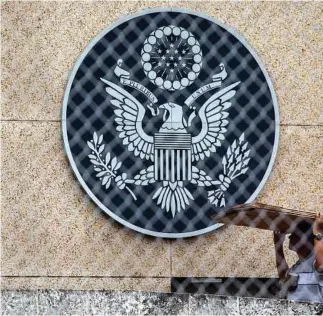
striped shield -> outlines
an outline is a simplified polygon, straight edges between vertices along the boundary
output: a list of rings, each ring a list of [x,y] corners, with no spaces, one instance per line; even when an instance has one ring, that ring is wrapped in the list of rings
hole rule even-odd
[[[154,166],[155,180],[165,180],[173,182],[181,180],[191,180],[191,135],[186,133],[156,133],[154,136],[154,155],[155,153]]]

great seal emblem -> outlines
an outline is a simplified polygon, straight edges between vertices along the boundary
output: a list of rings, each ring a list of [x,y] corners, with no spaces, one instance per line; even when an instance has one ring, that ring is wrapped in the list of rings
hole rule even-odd
[[[103,210],[122,223],[140,232],[160,237],[183,237],[197,235],[219,227],[211,221],[210,216],[231,206],[253,200],[268,177],[276,153],[278,137],[278,113],[276,101],[270,80],[258,58],[249,46],[232,31],[210,18],[188,12],[152,10],[140,15],[130,17],[110,28],[94,40],[75,67],[65,93],[63,113],[63,130],[66,149],[76,175],[89,195]]]

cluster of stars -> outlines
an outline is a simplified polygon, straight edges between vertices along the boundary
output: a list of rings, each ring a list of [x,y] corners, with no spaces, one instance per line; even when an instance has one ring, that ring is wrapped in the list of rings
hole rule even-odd
[[[174,37],[170,37],[171,43],[166,36],[163,41],[157,42],[158,46],[156,45],[155,51],[152,57],[156,60],[153,63],[154,70],[159,74],[165,79],[169,77],[172,81],[174,78],[181,79],[190,69],[186,69],[187,63],[184,59],[190,59],[191,55],[190,51],[186,44],[181,42],[180,38]],[[157,62],[158,58],[160,60]]]
[[[150,80],[159,87],[172,91],[182,89],[192,83],[197,77],[200,71],[202,63],[202,54],[200,46],[195,37],[185,29],[174,26],[166,26],[158,29],[151,33],[149,37],[145,41],[142,52],[142,60],[144,71]]]

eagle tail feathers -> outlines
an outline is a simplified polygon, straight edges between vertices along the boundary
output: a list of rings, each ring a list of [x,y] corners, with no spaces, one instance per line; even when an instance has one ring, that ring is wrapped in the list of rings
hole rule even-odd
[[[183,210],[189,205],[190,199],[193,200],[193,196],[191,194],[183,185],[183,181],[177,181],[173,182],[169,181],[163,181],[163,186],[157,189],[152,199],[157,199],[157,205],[159,205],[168,212],[171,211],[173,217],[178,213]]]

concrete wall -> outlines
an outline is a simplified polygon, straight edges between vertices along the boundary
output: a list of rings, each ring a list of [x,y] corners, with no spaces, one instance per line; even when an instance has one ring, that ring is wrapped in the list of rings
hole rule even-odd
[[[315,211],[322,207],[323,198],[322,145],[323,129],[322,78],[323,24],[322,3],[260,2],[244,3],[192,2],[45,2],[2,1],[2,14],[2,167],[2,289],[88,289],[170,291],[170,276],[242,276],[265,277],[276,276],[271,232],[230,226],[201,237],[172,241],[145,237],[124,228],[103,214],[86,196],[73,176],[63,150],[60,127],[60,114],[63,93],[68,74],[77,58],[92,38],[107,26],[116,21],[123,15],[134,13],[142,9],[163,6],[183,7],[203,12],[233,27],[242,34],[254,48],[264,63],[273,81],[280,107],[281,127],[279,150],[271,177],[256,201],[302,210]],[[289,254],[288,261],[293,262],[294,256]]]

